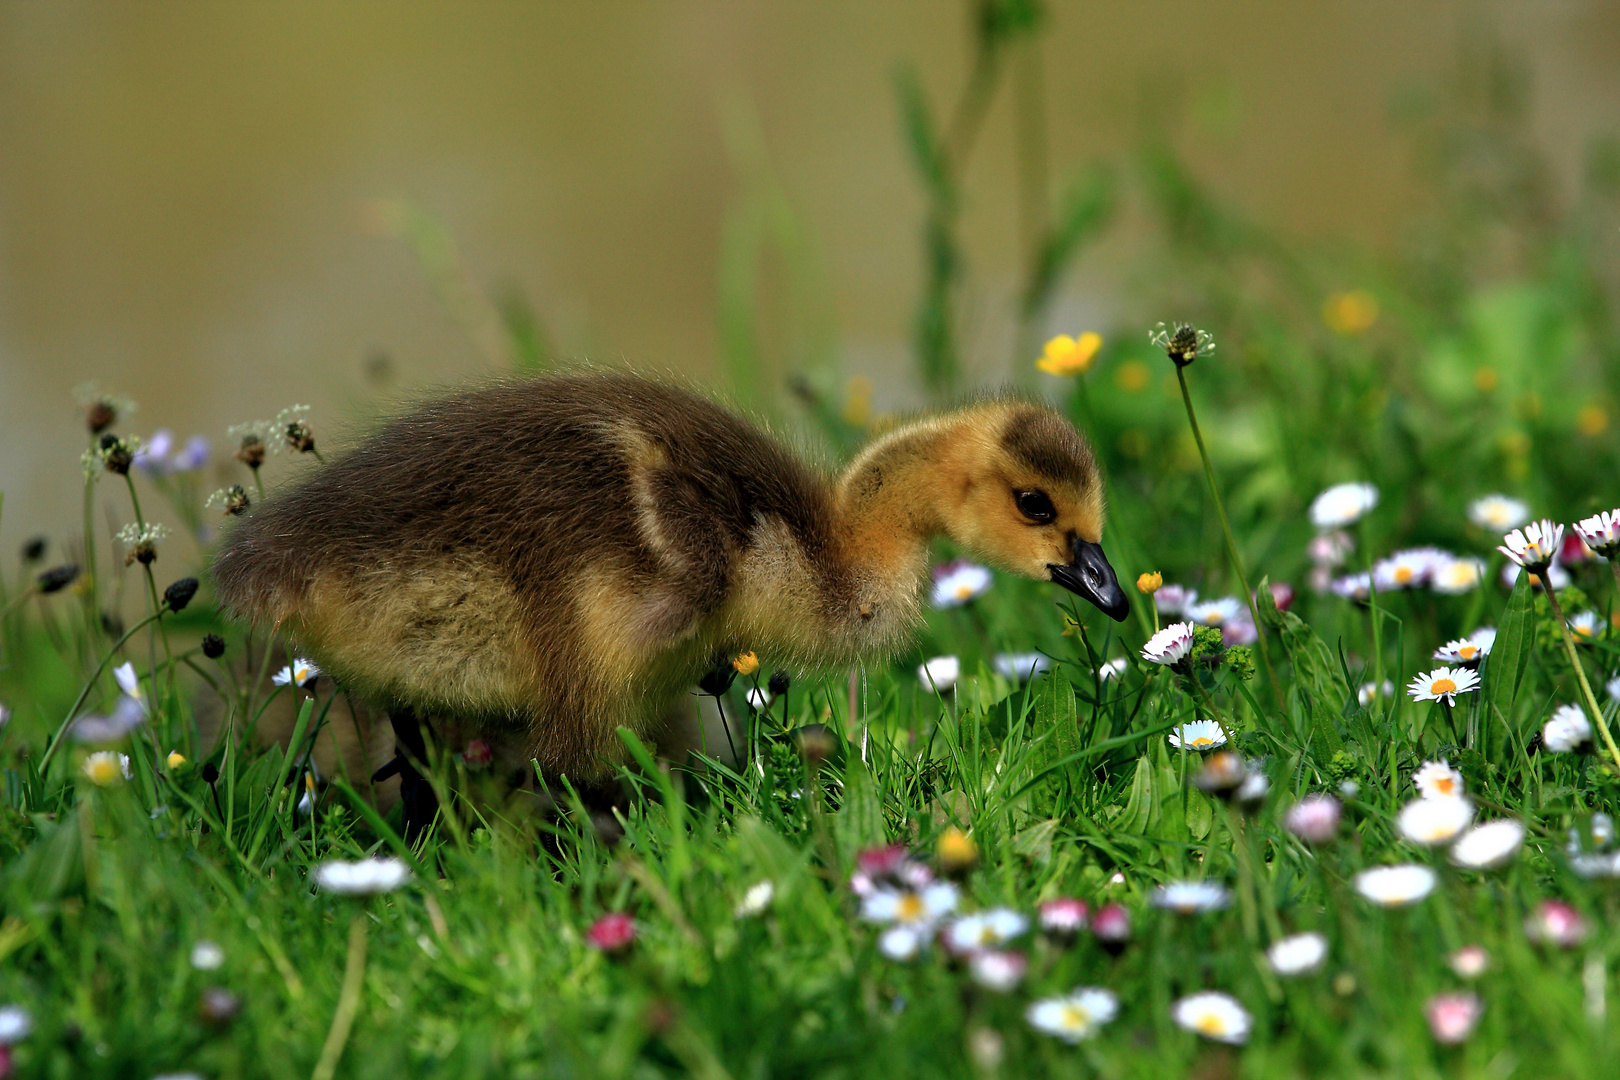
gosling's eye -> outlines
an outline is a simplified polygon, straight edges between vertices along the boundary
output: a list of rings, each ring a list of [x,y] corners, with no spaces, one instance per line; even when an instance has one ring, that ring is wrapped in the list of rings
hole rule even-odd
[[[1055,519],[1056,511],[1048,495],[1040,491],[1024,491],[1016,493],[1016,500],[1019,511],[1027,518],[1038,523],[1046,523]]]

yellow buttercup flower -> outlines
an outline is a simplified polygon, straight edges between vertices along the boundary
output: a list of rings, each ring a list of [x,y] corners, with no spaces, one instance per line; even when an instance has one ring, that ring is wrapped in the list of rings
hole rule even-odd
[[[940,835],[937,842],[937,854],[940,865],[947,873],[958,873],[971,868],[978,861],[978,852],[976,842],[963,831],[954,827],[948,827]]]
[[[1322,318],[1329,328],[1342,335],[1351,336],[1363,333],[1372,327],[1378,318],[1378,305],[1376,300],[1368,291],[1358,289],[1338,293],[1328,298],[1323,307]]]
[[[751,675],[759,670],[760,663],[755,652],[749,651],[740,654],[732,660],[732,665],[738,674],[745,676]]]
[[[1139,591],[1145,594],[1154,594],[1162,587],[1163,581],[1162,574],[1158,571],[1140,574],[1136,583]]]
[[[168,768],[172,771],[177,770],[186,764],[187,758],[177,750],[173,750],[167,757],[166,762]]]
[[[1038,369],[1049,374],[1060,376],[1078,375],[1088,370],[1102,344],[1103,338],[1095,332],[1085,332],[1077,340],[1067,335],[1059,335],[1046,342],[1042,357],[1035,363]]]

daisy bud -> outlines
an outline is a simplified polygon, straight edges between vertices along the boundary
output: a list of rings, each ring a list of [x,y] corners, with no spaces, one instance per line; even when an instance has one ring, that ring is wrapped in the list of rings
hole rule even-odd
[[[586,940],[591,946],[611,955],[621,953],[631,946],[636,935],[635,924],[629,915],[624,913],[612,913],[598,918],[586,932]]]
[[[1054,938],[1066,940],[1071,939],[1088,926],[1089,909],[1084,901],[1071,898],[1057,898],[1041,904],[1038,910],[1038,922],[1043,932]]]
[[[176,771],[182,768],[187,762],[187,758],[177,750],[170,752],[166,759],[166,765],[170,771]]]
[[[1440,1043],[1451,1045],[1465,1041],[1479,1021],[1483,1011],[1483,1006],[1477,994],[1470,991],[1437,994],[1429,999],[1425,1008],[1425,1014],[1434,1037]]]
[[[73,583],[79,577],[79,566],[75,563],[67,563],[49,569],[36,576],[36,585],[41,594],[54,593]]]
[[[242,1006],[241,999],[225,987],[213,986],[204,990],[199,998],[198,1013],[200,1019],[209,1026],[218,1029],[229,1026],[240,1012]]]
[[[1291,806],[1284,816],[1284,825],[1288,830],[1308,843],[1321,844],[1329,842],[1337,835],[1341,814],[1341,805],[1336,798],[1326,795],[1310,795]]]
[[[1140,574],[1135,584],[1140,592],[1149,595],[1156,593],[1163,585],[1162,574],[1157,571]]]
[[[789,674],[784,670],[778,669],[771,674],[767,685],[769,693],[774,697],[779,697],[788,692],[791,682]]]
[[[1104,949],[1115,955],[1123,951],[1131,936],[1131,923],[1129,913],[1125,907],[1117,903],[1110,903],[1100,908],[1092,919],[1091,928],[1094,937]]]
[[[195,595],[199,587],[199,580],[194,577],[186,577],[169,584],[163,595],[164,602],[171,612],[180,612],[187,606]]]
[[[1244,782],[1247,772],[1242,756],[1230,751],[1222,751],[1211,755],[1206,759],[1193,781],[1200,790],[1225,798],[1231,796]]]
[[[978,861],[979,855],[975,841],[962,830],[952,826],[945,829],[940,835],[936,844],[936,857],[941,870],[948,875],[961,875],[971,870]]]
[[[201,647],[204,655],[211,659],[217,659],[225,653],[226,644],[223,638],[217,634],[209,633],[202,638]]]

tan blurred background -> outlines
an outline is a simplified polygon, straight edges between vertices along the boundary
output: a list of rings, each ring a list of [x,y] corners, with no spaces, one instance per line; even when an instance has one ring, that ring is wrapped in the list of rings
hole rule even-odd
[[[973,43],[965,6],[941,0],[782,4],[0,3],[0,481],[5,565],[24,536],[78,530],[81,427],[72,388],[95,378],[140,402],[129,432],[207,433],[222,451],[225,427],[303,401],[323,437],[390,400],[473,377],[496,366],[475,328],[489,303],[473,301],[471,334],[402,238],[380,229],[379,198],[422,207],[458,245],[460,274],[490,295],[519,290],[543,319],[557,355],[716,376],[718,277],[724,223],[762,174],[776,177],[814,258],[833,359],[845,375],[871,374],[885,404],[909,397],[910,322],[918,292],[923,197],[900,135],[894,72],[912,64],[938,116],[961,90]],[[1039,58],[1050,123],[1049,165],[1054,190],[1089,161],[1125,155],[1171,96],[1180,100],[1177,146],[1215,189],[1261,220],[1298,234],[1376,247],[1395,241],[1417,198],[1408,156],[1390,121],[1392,100],[1445,79],[1461,44],[1488,31],[1513,48],[1534,80],[1533,129],[1565,182],[1576,174],[1588,138],[1620,129],[1620,4],[1581,0],[1509,4],[1331,0],[1209,3],[1053,3]],[[968,364],[977,381],[1005,377],[1019,234],[1010,93],[1000,94],[966,178]],[[1065,281],[1051,329],[1083,329],[1130,305],[1127,266],[1141,231],[1127,216]]]

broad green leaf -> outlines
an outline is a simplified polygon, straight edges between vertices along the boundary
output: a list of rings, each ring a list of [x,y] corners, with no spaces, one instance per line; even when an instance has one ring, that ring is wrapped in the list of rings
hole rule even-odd
[[[835,817],[834,831],[840,853],[845,860],[852,860],[859,851],[885,843],[887,838],[880,801],[873,779],[865,764],[856,755],[850,754],[847,760],[841,806]]]
[[[1263,578],[1257,590],[1256,599],[1261,622],[1266,626],[1277,631],[1292,664],[1296,682],[1307,686],[1314,699],[1320,699],[1333,710],[1341,709],[1349,694],[1349,688],[1330,649],[1310,627],[1292,613],[1278,610],[1271,595],[1268,578]],[[1337,749],[1337,734],[1332,739]]]
[[[1505,718],[1509,717],[1527,666],[1535,631],[1531,591],[1526,575],[1521,574],[1507,602],[1492,649],[1484,664],[1483,692],[1492,710]]]

